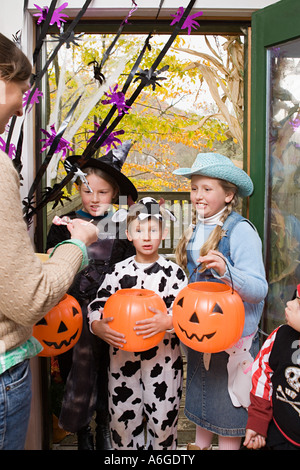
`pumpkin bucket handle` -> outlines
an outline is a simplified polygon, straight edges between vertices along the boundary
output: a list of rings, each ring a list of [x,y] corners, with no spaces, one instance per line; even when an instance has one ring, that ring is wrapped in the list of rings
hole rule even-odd
[[[232,277],[231,272],[230,270],[228,261],[224,257],[220,255],[215,253],[216,256],[218,256],[223,259],[225,263],[228,270],[231,283],[232,293],[233,295],[234,293],[234,286]],[[197,272],[200,267],[202,263],[199,263],[194,269],[188,278],[188,281],[190,281],[191,276],[195,273]]]

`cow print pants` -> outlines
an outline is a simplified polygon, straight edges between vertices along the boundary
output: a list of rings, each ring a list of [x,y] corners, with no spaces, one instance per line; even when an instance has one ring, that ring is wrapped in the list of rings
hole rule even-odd
[[[166,333],[164,339],[155,347],[147,351],[138,353],[130,352],[110,347],[109,396],[110,425],[113,448],[121,450],[135,450],[139,449],[154,450],[175,450],[177,445],[177,428],[179,407],[182,391],[182,360],[179,341],[175,334]]]

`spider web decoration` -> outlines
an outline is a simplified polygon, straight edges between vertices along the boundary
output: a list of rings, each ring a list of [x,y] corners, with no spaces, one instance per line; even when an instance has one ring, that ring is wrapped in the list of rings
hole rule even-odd
[[[39,83],[47,71],[49,66],[56,56],[61,48],[69,39],[80,20],[85,13],[92,0],[86,0],[81,10],[69,26],[64,34],[60,36],[58,44],[47,61],[44,67],[40,73],[36,75],[32,75],[30,83],[32,87],[28,96],[23,121],[20,127],[20,131],[16,151],[15,158],[13,159],[13,163],[19,174],[21,180],[22,163],[21,158],[23,142],[24,122],[26,113],[33,97],[36,94]],[[35,65],[48,31],[56,6],[58,0],[52,0],[46,16],[43,23],[40,35],[39,35],[33,55],[33,65]],[[10,125],[8,136],[6,142],[6,153],[8,152],[14,127],[16,122],[16,116],[13,116]],[[25,0],[24,5],[24,13],[26,10],[29,2]]]
[[[61,125],[53,140],[47,155],[44,160],[37,173],[33,183],[29,191],[27,198],[25,198],[24,208],[25,218],[29,226],[32,216],[29,215],[35,213],[39,210],[45,205],[43,200],[47,200],[47,202],[56,201],[58,196],[63,196],[62,190],[56,194],[53,199],[51,194],[51,188],[47,188],[47,189],[43,194],[42,200],[35,208],[33,205],[33,200],[35,192],[42,179],[42,178],[46,171],[51,159],[55,152],[70,121],[81,98],[81,95],[75,102],[71,108],[67,116]],[[57,205],[56,203],[54,207]]]
[[[46,36],[53,13],[56,6],[57,0],[52,0],[51,4],[49,8],[48,13],[45,19],[44,24],[37,42],[35,50],[33,54],[33,65],[35,65],[37,58],[42,46],[43,41]],[[16,158],[12,161],[20,174],[22,167],[21,160],[21,155],[23,139],[23,130],[24,118],[20,130],[19,140],[17,146]],[[14,115],[11,120],[10,127],[6,142],[6,154],[9,148],[13,132],[17,117]],[[35,93],[35,89],[32,89],[28,97],[28,102],[30,102],[34,93]],[[28,4],[28,0],[25,0],[23,10],[25,14]],[[30,82],[31,86],[36,77],[36,75],[32,75]],[[17,34],[21,34],[18,30]],[[27,109],[26,107],[25,113]]]
[[[127,106],[131,107],[144,88],[144,87],[155,84],[157,79],[163,77],[157,77],[157,73],[162,71],[164,67],[158,71],[156,70],[174,41],[181,29],[194,5],[196,0],[191,0],[184,12],[176,24],[173,32],[149,69],[139,72],[140,74],[144,72],[138,86],[131,96],[126,102]],[[78,159],[77,164],[73,166],[81,168],[94,154],[101,146],[106,139],[107,139],[124,116],[124,113],[120,114],[109,124],[114,115],[118,107],[114,104],[91,139],[82,154]],[[131,70],[127,79],[122,89],[122,93],[125,95],[138,69],[146,50],[150,46],[149,42],[152,35],[150,32],[139,55]],[[44,202],[37,207],[42,208],[50,199],[55,200],[61,192],[62,188],[71,181],[74,175],[74,169],[67,173],[63,180],[47,193],[48,198],[44,197]],[[36,212],[38,208],[34,208],[28,215],[29,221]]]
[[[32,217],[49,202],[55,200],[55,205],[64,197],[62,191],[65,185],[58,187],[54,184],[53,190],[49,186],[43,194],[42,200],[34,206],[34,194],[44,175],[52,157],[56,150],[70,120],[80,99],[80,97],[72,107],[66,119],[61,126],[56,136],[53,141],[49,151],[37,173],[34,181],[29,191],[28,195],[23,202],[24,207],[23,214],[29,227],[32,222]],[[72,22],[64,33],[63,28],[61,24],[60,34],[54,38],[58,41],[58,44],[46,62],[41,72],[37,75],[32,76],[31,83],[33,86],[28,94],[26,109],[29,105],[37,93],[39,83],[47,71],[49,66],[55,58],[63,44],[70,48],[70,41],[77,45],[74,39],[78,40],[81,35],[75,37],[74,30],[80,20],[88,8],[92,0],[86,0],[80,12]],[[51,4],[48,10],[44,13],[42,30],[38,39],[33,56],[33,62],[35,65],[51,23],[57,2],[57,0],[52,0]],[[13,162],[15,167],[18,171],[22,180],[21,171],[22,169],[21,156],[23,140],[23,131],[24,119],[20,131],[17,148],[15,152],[16,156]],[[122,32],[126,21],[124,21],[121,25],[114,39],[109,47],[104,54],[101,63],[101,67],[108,58],[111,51]],[[10,142],[13,129],[15,122],[15,118],[11,126],[9,135],[6,144],[6,148],[10,149]],[[28,0],[24,0],[24,13],[28,5]],[[133,13],[132,9],[125,20]],[[114,145],[113,141],[109,144]]]
[[[126,102],[127,106],[131,106],[145,87],[154,83],[157,76],[156,69],[159,65],[167,52],[176,38],[188,16],[194,5],[196,0],[191,0],[189,4],[177,22],[173,32],[160,52],[149,70],[139,72],[143,78],[137,88]],[[105,139],[113,130],[121,120],[124,114],[117,116],[109,127],[108,124],[117,109],[117,108],[114,104],[113,106],[108,114],[84,151],[81,158],[79,160],[79,165],[82,166],[92,154],[93,155],[102,144]],[[152,31],[146,39],[143,47],[122,89],[123,94],[125,95],[138,69],[146,49],[150,47],[149,43],[152,36]],[[105,133],[104,132],[105,126],[107,129]]]
[[[151,49],[150,42],[153,32],[149,33],[139,54],[121,90],[117,92],[118,86],[113,89],[111,95],[106,94],[110,99],[111,108],[89,141],[82,154],[78,156],[77,162],[60,182],[51,187],[45,188],[39,201],[34,202],[34,195],[68,125],[79,101],[80,97],[75,102],[54,138],[47,154],[41,166],[38,170],[35,178],[27,196],[23,201],[24,208],[23,213],[28,226],[32,223],[32,219],[35,214],[50,202],[54,202],[54,206],[60,203],[63,205],[63,200],[68,198],[63,194],[63,189],[72,179],[77,170],[81,168],[97,151],[101,146],[109,144],[114,146],[114,138],[122,132],[114,130],[124,116],[145,87],[150,86],[154,92],[160,81],[167,79],[159,74],[167,71],[168,65],[158,69],[164,57],[184,25],[194,27],[193,18],[200,15],[191,15],[191,21],[187,20],[196,0],[191,0],[185,10],[181,10],[179,15],[173,20],[175,24],[174,29],[166,43],[153,62],[152,67],[143,70],[140,66],[146,50]],[[58,43],[48,58],[42,69],[37,75],[33,76],[31,82],[32,86],[27,102],[26,111],[33,97],[37,96],[38,85],[64,43],[67,47],[76,40],[74,33],[74,29],[86,11],[92,0],[86,0],[81,10],[73,21],[69,25],[64,32],[62,26],[59,34],[54,38]],[[101,62],[92,61],[89,65],[96,65],[98,78],[106,80],[101,71],[130,17],[137,8],[137,3],[133,0],[133,7],[123,21],[110,45],[104,53]],[[52,0],[50,7],[44,14],[41,31],[33,56],[34,63],[36,63],[52,19],[58,0]],[[21,155],[23,140],[23,121],[16,150],[16,156],[13,161],[20,174],[22,168]],[[128,99],[124,98],[132,82],[137,84],[136,88]],[[9,149],[12,128],[6,145]],[[27,0],[24,1],[24,12],[27,7]],[[161,9],[164,0],[161,0],[159,9]],[[114,92],[118,94],[119,102]]]

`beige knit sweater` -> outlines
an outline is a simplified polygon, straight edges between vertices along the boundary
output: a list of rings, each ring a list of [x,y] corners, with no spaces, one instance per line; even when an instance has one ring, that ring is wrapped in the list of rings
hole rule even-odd
[[[23,219],[22,208],[19,190],[19,177],[9,157],[0,150],[0,286],[0,354],[5,352],[25,342],[32,335],[32,326],[50,310],[63,296],[71,284],[74,277],[81,265],[82,259],[82,252],[76,245],[70,244],[59,246],[49,261],[42,263],[36,256],[27,232],[27,226]]]

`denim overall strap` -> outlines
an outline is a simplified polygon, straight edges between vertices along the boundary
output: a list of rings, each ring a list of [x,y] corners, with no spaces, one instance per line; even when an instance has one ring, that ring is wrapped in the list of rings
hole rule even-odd
[[[249,220],[245,218],[236,212],[231,212],[225,221],[222,229],[224,234],[219,243],[217,248],[219,252],[223,254],[230,264],[233,266],[234,264],[230,256],[230,236],[232,231],[236,225],[238,223],[243,221],[247,222],[255,229]],[[204,281],[219,282],[223,282],[218,279],[214,278],[209,268],[199,275],[199,272],[196,277],[198,282]]]
[[[245,219],[239,214],[235,212],[231,212],[230,214],[225,221],[223,226],[222,229],[224,233],[224,234],[219,243],[218,247],[218,251],[222,253],[225,258],[229,261],[231,265],[235,265],[234,264],[230,256],[230,236],[233,229],[236,225],[238,223],[243,220],[248,220],[246,219]]]

